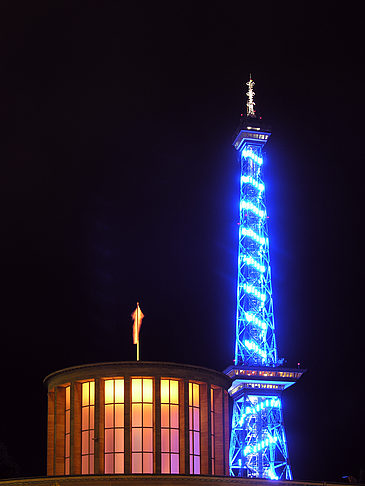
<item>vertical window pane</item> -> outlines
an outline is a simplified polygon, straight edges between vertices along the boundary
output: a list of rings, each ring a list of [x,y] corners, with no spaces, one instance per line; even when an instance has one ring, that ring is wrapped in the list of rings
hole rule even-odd
[[[87,407],[82,407],[82,430],[88,430],[89,428],[89,407],[85,406]]]
[[[94,430],[90,430],[92,431],[89,431],[89,451],[92,456],[94,453],[94,445],[95,441],[94,440]]]
[[[199,397],[200,385],[196,383],[189,383],[189,441],[190,463],[190,469],[192,474],[200,474],[200,401]]]
[[[194,383],[193,386],[193,406],[195,407],[199,407],[199,385]]]
[[[66,410],[65,415],[65,433],[68,434],[70,433],[70,410]]]
[[[171,457],[171,474],[179,474],[179,454],[172,454]]]
[[[90,382],[90,405],[94,405],[95,403],[95,384],[92,380],[92,382]]]
[[[87,383],[82,383],[82,406],[90,405],[89,404],[89,382],[85,382]]]
[[[171,427],[174,428],[178,428],[179,426],[179,409],[178,405],[171,405],[170,411],[171,419]]]
[[[90,455],[89,458],[89,472],[90,474],[94,474],[94,455]]]
[[[124,474],[124,454],[122,453],[118,453],[116,454],[115,455],[115,473],[118,474]]]
[[[82,434],[82,454],[88,454],[89,452],[89,431],[83,431]]]
[[[162,453],[161,456],[161,473],[170,473],[170,454]]]
[[[113,463],[113,454],[105,454],[105,473],[108,474],[113,474],[114,470]]]
[[[105,432],[105,452],[114,452],[114,429],[106,429]]]
[[[114,405],[112,404],[107,404],[109,405],[105,405],[105,428],[110,428],[114,427]]]
[[[210,390],[210,395],[211,411],[210,415],[211,419],[211,459],[212,475],[215,475],[215,406],[214,399],[215,393],[213,387],[211,387]]]
[[[180,452],[179,451],[179,430],[177,429],[171,429],[171,452],[176,453]]]
[[[200,474],[200,456],[194,456],[194,474]]]
[[[68,436],[65,442],[65,457],[68,458],[69,458],[70,454],[70,437]]]
[[[193,430],[199,431],[200,427],[199,414],[199,408],[194,408],[193,411]]]
[[[116,404],[115,407],[115,427],[124,427],[124,404]]]
[[[143,379],[143,401],[146,402],[151,402],[152,404],[153,398],[153,380],[151,379]]]
[[[124,380],[118,379],[119,380],[115,380],[115,403],[124,403]]]
[[[142,427],[142,404],[140,403],[136,403],[138,404],[132,404],[132,427]]]
[[[115,429],[115,452],[124,452],[124,429]]]
[[[133,428],[132,431],[132,451],[136,451],[137,452],[142,451],[142,428]]]
[[[105,403],[113,403],[114,401],[114,380],[106,380],[105,383]]]
[[[169,429],[162,429],[161,432],[161,451],[164,452],[168,452],[170,451],[169,440]]]
[[[82,383],[81,388],[82,397],[81,398],[82,407],[81,416],[81,426],[82,430],[81,441],[82,462],[81,469],[82,474],[90,474],[93,470],[93,466],[91,470],[91,464],[93,465],[94,457],[94,440],[93,442],[94,433],[94,382],[92,381]]]
[[[143,428],[143,451],[150,452],[154,451],[153,450],[153,429],[151,428]]]
[[[89,473],[88,469],[89,463],[88,465],[88,460],[89,456],[87,455],[83,456],[82,457],[82,474],[87,474]]]
[[[161,403],[169,403],[169,380],[163,380],[162,378],[161,383]]]
[[[169,427],[170,422],[169,421],[169,405],[167,404],[162,404],[161,407],[161,427]]]
[[[132,453],[132,473],[142,473],[142,453]]]
[[[132,378],[132,402],[141,402],[142,400],[142,381],[143,380],[134,378],[133,380]]]
[[[200,434],[199,432],[195,432],[193,433],[194,449],[194,455],[199,455],[200,453]]]
[[[90,406],[90,429],[94,429],[94,410],[95,410],[94,406]]]
[[[152,474],[153,472],[153,454],[151,453],[143,453],[143,472],[148,474],[148,473]]]
[[[153,379],[149,378],[132,378],[132,399],[131,412],[132,442],[132,471],[146,473],[153,472],[153,451],[154,447],[153,438],[153,427],[154,423],[153,416]]]
[[[70,386],[67,386],[65,392],[65,407],[66,409],[70,409]]]
[[[170,402],[174,404],[178,404],[179,402],[178,390],[178,386],[179,382],[175,380],[171,380],[170,383]]]
[[[143,427],[152,427],[153,425],[152,406],[152,404],[146,403],[148,404],[143,404]]]
[[[162,469],[162,472],[167,473],[171,473],[171,468],[172,460],[174,460],[174,468],[175,474],[179,469],[178,467],[179,461],[179,399],[178,388],[179,384],[178,380],[167,380],[161,380],[164,384],[165,396],[161,396],[161,450],[164,454],[165,465]]]

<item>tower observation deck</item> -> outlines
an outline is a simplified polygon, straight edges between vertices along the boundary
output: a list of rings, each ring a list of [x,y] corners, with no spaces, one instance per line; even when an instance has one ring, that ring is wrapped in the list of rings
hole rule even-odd
[[[272,132],[256,117],[254,105],[253,81],[250,77],[248,84],[246,114],[241,116],[241,123],[234,140],[233,145],[237,152],[241,167],[240,178],[240,205],[237,298],[236,332],[234,366],[228,367],[224,372],[234,380],[230,392],[233,402],[232,427],[230,446],[230,474],[234,476],[244,476],[254,478],[281,479],[291,480],[292,476],[288,455],[281,405],[281,392],[299,379],[305,370],[282,368],[277,356],[274,319],[265,192],[263,173],[264,158],[262,151]]]

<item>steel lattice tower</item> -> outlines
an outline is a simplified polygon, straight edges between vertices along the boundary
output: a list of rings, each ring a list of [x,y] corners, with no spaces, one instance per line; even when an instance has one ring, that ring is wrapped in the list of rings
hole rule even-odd
[[[303,370],[282,368],[277,356],[274,321],[266,205],[262,167],[264,160],[262,151],[271,133],[255,115],[253,87],[254,83],[251,78],[248,83],[248,98],[246,115],[241,115],[241,123],[233,144],[237,151],[241,167],[240,188],[240,206],[236,333],[234,366],[230,366],[224,372],[234,380],[229,393],[233,399],[233,409],[230,448],[230,474],[234,476],[245,476],[253,478],[284,479],[292,480],[281,406],[281,394],[283,390],[296,382],[303,373]]]

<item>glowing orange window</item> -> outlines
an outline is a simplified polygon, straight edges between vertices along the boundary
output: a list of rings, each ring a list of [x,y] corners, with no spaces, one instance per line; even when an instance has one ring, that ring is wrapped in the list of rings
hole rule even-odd
[[[215,473],[215,456],[216,458],[215,449],[215,417],[214,396],[214,390],[212,386],[210,390],[211,410],[211,455],[212,475],[216,474]]]
[[[199,384],[195,383],[189,382],[189,440],[190,470],[190,474],[200,474],[200,398],[199,396],[200,388]]]
[[[150,378],[132,378],[131,382],[132,386],[132,396],[131,405],[132,409],[131,418],[131,435],[132,457],[132,473],[153,473],[153,454],[154,450],[153,435],[154,430],[153,411],[153,380]]]
[[[65,438],[64,442],[65,446],[64,451],[64,474],[69,476],[70,472],[70,386],[66,386],[65,389]]]
[[[95,383],[91,381],[89,382],[82,383],[82,413],[81,428],[82,432],[81,441],[81,470],[82,474],[94,474],[94,421],[95,399]]]
[[[174,474],[179,474],[179,383],[177,380],[161,379],[161,473]]]
[[[110,379],[105,381],[105,425],[104,431],[105,435],[104,458],[105,467],[104,468],[106,474],[120,473],[124,473],[124,379]]]

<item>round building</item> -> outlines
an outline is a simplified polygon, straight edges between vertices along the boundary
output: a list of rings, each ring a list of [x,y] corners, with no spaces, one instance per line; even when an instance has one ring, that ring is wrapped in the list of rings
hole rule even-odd
[[[48,423],[47,476],[102,474],[157,474],[176,474],[224,476],[229,474],[229,407],[227,390],[232,380],[222,373],[206,368],[182,364],[134,361],[91,364],[67,368],[48,375],[44,380],[48,388]]]

